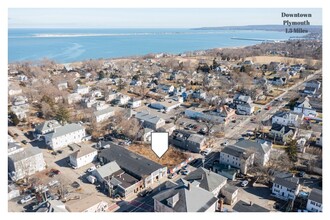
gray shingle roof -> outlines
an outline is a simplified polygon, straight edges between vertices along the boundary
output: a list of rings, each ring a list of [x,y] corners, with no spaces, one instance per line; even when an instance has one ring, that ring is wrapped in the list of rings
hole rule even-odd
[[[93,172],[93,173],[97,173],[103,178],[109,176],[118,171],[121,170],[121,169],[117,163],[115,162],[117,161],[113,161],[111,162],[106,164],[98,168],[94,171]]]
[[[182,179],[179,183],[173,184],[168,189],[161,192],[155,195],[153,199],[158,201],[171,208],[177,212],[203,212],[210,208],[218,199],[210,192],[198,187],[196,187],[191,184],[188,187],[188,182]],[[173,197],[177,197],[178,194],[178,200],[172,207],[169,203]]]
[[[241,200],[237,202],[233,208],[234,211],[239,212],[269,212],[271,211],[263,207],[253,203],[252,205]]]
[[[57,128],[54,129],[54,132],[53,132],[49,134],[46,134],[51,138],[56,138],[70,133],[75,132],[79,130],[84,129],[84,127],[79,124],[74,124],[75,123],[71,124],[67,124],[61,127]]]
[[[249,154],[248,153],[246,149],[236,146],[232,145],[228,145],[230,146],[226,146],[223,150],[222,148],[221,152],[237,157],[240,157],[247,158]]]
[[[283,178],[275,177],[274,183],[275,183],[279,185],[283,186],[289,189],[296,189],[299,184],[299,179],[295,177],[287,178]]]
[[[103,149],[99,155],[99,157],[104,158],[106,163],[107,162],[116,161],[119,166],[126,171],[130,171],[128,172],[134,174],[137,176],[141,178],[148,176],[155,171],[161,168],[163,168],[163,166],[142,156],[135,153],[115,144],[111,142],[103,142],[102,145],[109,144],[111,148]]]
[[[254,141],[248,140],[241,140],[234,144],[237,146],[246,149],[256,149],[257,151],[258,152],[264,154],[268,153],[271,148],[271,145],[266,143],[259,143]]]
[[[308,199],[316,202],[322,204],[322,190],[318,190],[320,189],[313,188],[310,194],[309,195]]]
[[[192,182],[196,181],[200,183],[199,186],[200,187],[206,190],[211,192],[222,184],[227,181],[227,178],[220,175],[211,171],[207,170],[204,168],[199,168],[192,172],[186,177],[184,179],[190,182]]]
[[[98,116],[112,112],[114,112],[114,108],[108,107],[110,108],[107,108],[97,111],[94,112],[94,115],[97,117]]]
[[[45,123],[38,124],[35,128],[35,130],[42,132],[46,130],[53,129],[60,127],[62,126],[55,120],[50,120],[48,121],[43,122]]]
[[[39,148],[35,147],[27,147],[27,148],[23,150],[25,151],[21,151],[17,153],[10,155],[9,158],[14,162],[21,161],[23,159],[31,157],[38,154],[42,153],[42,152]]]
[[[147,122],[155,124],[159,122],[157,121],[163,120],[165,120],[157,116],[149,114],[149,112],[145,111],[140,111],[142,112],[137,112],[135,116],[136,118],[140,120],[147,121]]]

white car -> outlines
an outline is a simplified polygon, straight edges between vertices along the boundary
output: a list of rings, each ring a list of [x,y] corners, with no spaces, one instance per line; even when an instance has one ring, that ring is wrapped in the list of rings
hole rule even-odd
[[[88,168],[87,172],[89,172],[89,173],[95,170],[97,168],[95,167],[92,167]]]
[[[245,181],[242,181],[241,185],[242,187],[246,187],[247,186],[249,182],[247,180],[243,180]]]
[[[28,195],[26,196],[19,201],[21,202],[19,203],[24,204],[34,199],[36,197],[34,196]]]
[[[49,187],[54,186],[59,184],[59,181],[57,180],[53,180],[48,183],[48,185],[51,186]]]

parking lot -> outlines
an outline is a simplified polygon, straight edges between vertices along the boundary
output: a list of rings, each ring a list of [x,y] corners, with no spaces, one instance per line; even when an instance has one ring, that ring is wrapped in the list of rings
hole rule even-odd
[[[249,182],[247,186],[243,187],[241,185],[243,179],[237,179],[236,181],[232,181],[228,180],[228,183],[235,186],[239,188],[237,201],[242,200],[248,203],[253,202],[251,203],[256,204],[266,208],[270,210],[271,211],[276,211],[274,207],[274,205],[276,201],[273,197],[269,196],[271,195],[271,189],[267,186],[262,184],[256,183],[252,186],[251,182]],[[233,206],[225,204],[223,207],[229,211],[232,211]]]
[[[109,203],[109,207],[113,201],[113,200],[101,192],[96,189],[96,185],[89,183],[86,178],[87,176],[86,172],[89,167],[93,166],[93,164],[90,164],[77,169],[74,169],[67,164],[68,157],[73,151],[66,147],[62,149],[62,153],[55,155],[50,154],[52,151],[45,148],[40,148],[44,155],[44,159],[47,165],[47,169],[41,172],[39,172],[31,176],[30,179],[37,179],[39,184],[47,185],[51,192],[55,194],[57,193],[56,186],[50,187],[49,183],[56,180],[59,181],[59,185],[60,185],[67,189],[68,194],[65,196],[68,198],[72,198],[77,195],[82,197],[87,195],[94,194],[98,196],[103,200]],[[23,196],[20,197],[8,202],[9,206],[8,209],[10,211],[23,211],[25,206],[29,205],[32,201],[26,204],[22,205],[17,203]],[[49,171],[52,169],[59,170],[60,174],[55,175],[52,177],[49,176]],[[75,182],[79,183],[79,187],[74,188],[71,184]],[[39,145],[42,145],[42,142],[38,142]]]

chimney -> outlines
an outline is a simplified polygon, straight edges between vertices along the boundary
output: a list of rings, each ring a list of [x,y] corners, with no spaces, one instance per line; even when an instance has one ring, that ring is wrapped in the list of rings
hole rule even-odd
[[[251,202],[250,200],[250,206],[254,205],[253,204],[252,200]]]
[[[188,188],[189,192],[191,188],[191,184],[189,183],[188,183]]]

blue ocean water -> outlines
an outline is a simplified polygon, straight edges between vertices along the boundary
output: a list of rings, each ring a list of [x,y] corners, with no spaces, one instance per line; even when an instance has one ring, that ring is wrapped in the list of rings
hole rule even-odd
[[[44,58],[48,58],[63,63],[78,61],[89,59],[121,57],[135,55],[142,55],[150,53],[159,53],[163,52],[170,53],[181,53],[189,51],[223,47],[243,46],[252,45],[261,42],[246,40],[239,40],[231,39],[232,37],[280,40],[285,40],[290,38],[290,36],[299,36],[299,34],[288,34],[281,32],[263,31],[229,30],[202,30],[180,29],[8,29],[8,54],[9,64],[16,61],[33,60],[38,60]]]

